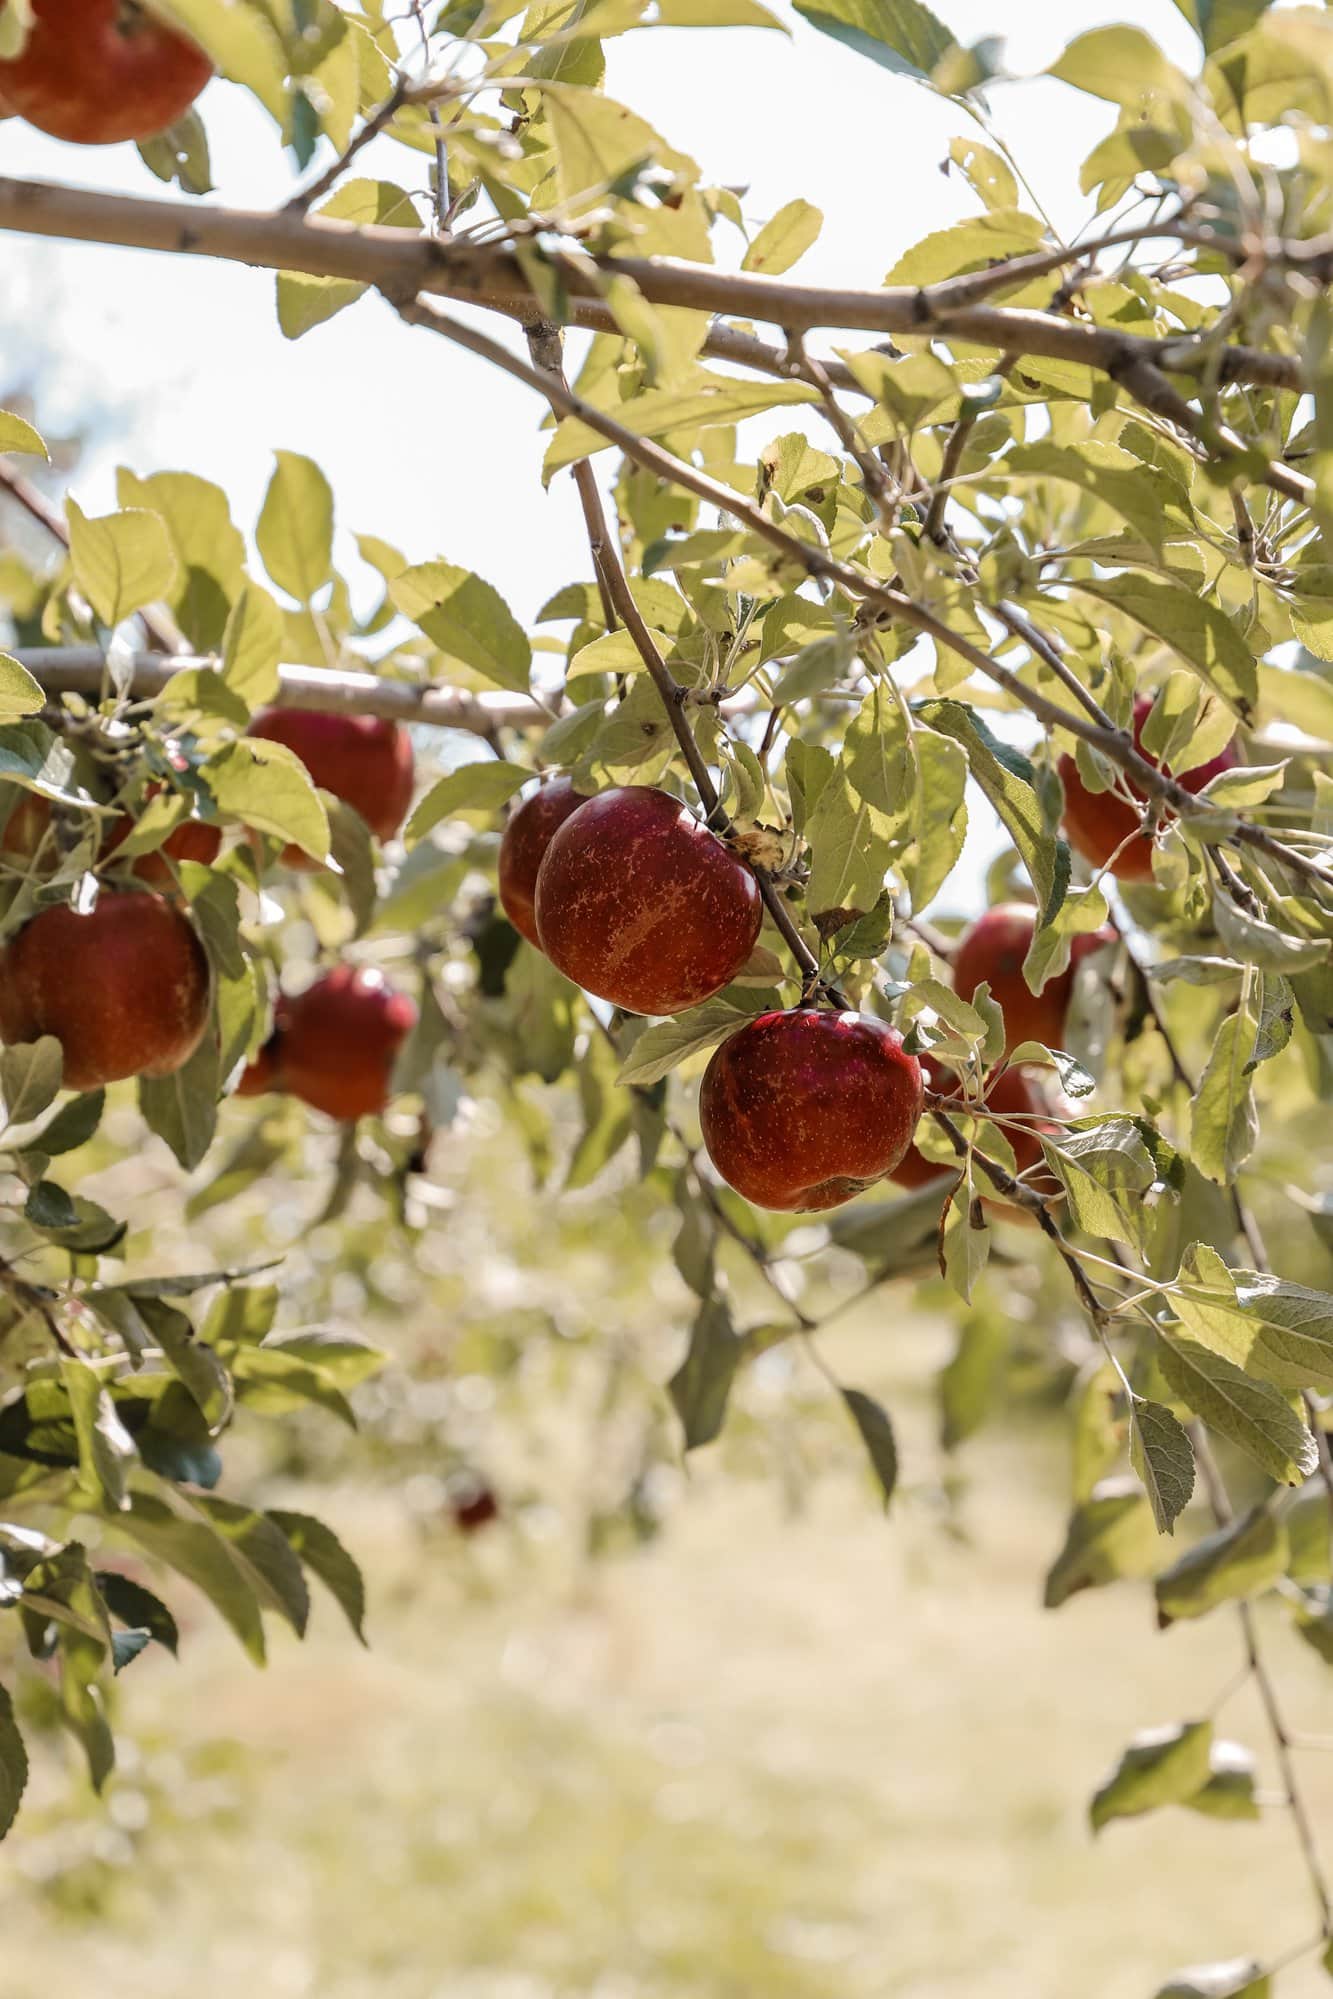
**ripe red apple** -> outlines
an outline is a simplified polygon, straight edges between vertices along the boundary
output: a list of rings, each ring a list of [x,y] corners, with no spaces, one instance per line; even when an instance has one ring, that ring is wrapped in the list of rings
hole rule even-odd
[[[620,787],[607,790],[578,807],[551,838],[537,876],[535,914],[540,946],[559,969],[587,991],[637,1014],[664,1016],[697,1005],[727,986],[750,957],[762,924],[762,901],[755,877],[745,864],[673,796],[651,787]]]
[[[380,840],[392,839],[401,828],[411,802],[414,779],[414,758],[409,734],[396,723],[372,717],[325,713],[301,708],[270,708],[257,715],[250,724],[249,735],[284,744],[300,758],[316,786],[328,791],[356,810]],[[319,866],[294,843],[283,850],[282,863],[293,870],[312,871]]]
[[[192,39],[167,25],[136,0],[33,0],[34,24],[21,54],[0,64],[0,95],[5,109],[59,139],[85,144],[105,144],[156,137],[181,119],[212,76],[212,63]]]
[[[350,1121],[383,1111],[388,1101],[391,1073],[400,1047],[417,1022],[417,1009],[410,997],[395,990],[377,969],[338,966],[298,996],[282,1004],[274,1040],[268,1044],[274,1066],[272,1083],[338,1120]]]
[[[207,958],[191,922],[175,905],[152,893],[104,891],[92,911],[81,916],[66,904],[46,909],[33,918],[0,951],[0,1040],[9,1045],[53,1034],[63,1045],[65,1086],[80,1091],[135,1075],[164,1076],[181,1068],[202,1040],[210,1011],[210,980]]]
[[[512,814],[505,826],[500,845],[498,861],[499,900],[509,921],[528,941],[540,948],[534,910],[537,873],[553,834],[587,799],[587,794],[577,792],[568,778],[558,777],[547,782]]]
[[[1004,1014],[1007,1053],[1025,1040],[1035,1040],[1048,1047],[1061,1047],[1078,964],[1092,952],[1115,941],[1116,933],[1110,926],[1072,938],[1067,971],[1049,980],[1039,995],[1031,993],[1021,969],[1036,928],[1036,911],[1029,905],[1009,903],[988,910],[960,937],[953,963],[953,984],[960,997],[970,1000],[976,988],[985,981]]]
[[[131,864],[131,871],[137,878],[170,894],[178,885],[169,861],[188,861],[210,866],[216,860],[222,841],[222,828],[199,819],[187,819],[174,829],[159,848],[136,857]],[[133,831],[135,820],[126,813],[115,821],[101,851],[101,862],[113,862],[116,851]],[[162,785],[153,784],[145,795],[150,798],[162,790]]]
[[[1085,787],[1074,756],[1063,754],[1058,767],[1065,792],[1064,828],[1071,845],[1095,867],[1105,866],[1122,842],[1128,840],[1110,871],[1122,881],[1152,881],[1152,841],[1137,831],[1141,816],[1113,791],[1093,793]],[[1231,744],[1217,756],[1187,771],[1168,771],[1186,789],[1196,794],[1215,776],[1235,765],[1239,757]],[[1131,729],[1136,746],[1141,747],[1142,730],[1153,705],[1152,697],[1144,695],[1135,700]],[[1145,796],[1130,778],[1125,780],[1131,793],[1146,804]],[[1155,768],[1166,769],[1154,758],[1148,758]]]
[[[811,1212],[839,1206],[894,1170],[906,1154],[923,1107],[923,1079],[917,1059],[905,1053],[899,1033],[875,1017],[806,1007],[760,1015],[717,1048],[705,1072],[699,1102],[701,1127],[709,1157],[726,1182],[755,1205],[781,1211]]]

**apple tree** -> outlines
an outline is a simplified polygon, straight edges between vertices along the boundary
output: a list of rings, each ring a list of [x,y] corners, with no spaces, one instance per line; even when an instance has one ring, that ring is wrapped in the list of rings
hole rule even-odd
[[[453,0],[394,11],[373,0],[9,0],[0,11],[0,103],[73,145],[134,141],[157,187],[134,197],[0,178],[0,229],[165,253],[237,262],[273,271],[277,322],[292,341],[373,303],[532,392],[536,476],[581,514],[587,557],[526,631],[486,577],[361,536],[382,600],[366,615],[333,562],[334,497],[318,464],[281,452],[259,519],[238,523],[206,467],[120,476],[117,511],[54,510],[19,465],[45,447],[24,415],[0,415],[4,487],[50,534],[50,561],[0,556],[9,650],[0,665],[0,1023],[7,1203],[0,1277],[0,1601],[12,1673],[46,1673],[99,1784],[113,1765],[107,1677],[174,1636],[177,1578],[203,1590],[256,1656],[269,1613],[303,1628],[311,1575],[361,1623],[355,1556],[306,1513],[262,1511],[224,1488],[222,1451],[235,1418],[337,1406],[378,1363],[372,1350],[273,1330],[273,1271],[140,1268],[126,1216],[78,1191],[81,1152],[122,1097],[190,1186],[221,1202],[276,1167],[273,1113],[304,1105],[336,1154],[341,1214],[356,1192],[405,1238],[457,1071],[515,1119],[541,1172],[555,1141],[524,1079],[564,1086],[583,1117],[569,1180],[582,1186],[627,1157],[675,1226],[675,1264],[696,1301],[667,1390],[684,1451],[710,1445],[747,1368],[861,1297],[913,1284],[958,1322],[940,1399],[951,1448],[981,1423],[1021,1282],[1041,1285],[1043,1338],[1063,1357],[1074,1474],[1045,1603],[1126,1582],[1127,1618],[1236,1620],[1271,1739],[1238,1745],[1196,1717],[1131,1741],[1090,1804],[1093,1826],[1168,1806],[1253,1818],[1260,1754],[1273,1760],[1312,1907],[1282,1962],[1333,1957],[1333,1904],[1280,1686],[1287,1642],[1333,1662],[1333,1187],[1325,1110],[1333,1085],[1333,318],[1333,21],[1318,9],[1175,0],[1198,38],[1188,71],[1129,25],[1079,35],[1049,73],[1088,101],[1084,226],[1066,240],[989,122],[999,44],[964,46],[921,0],[795,0],[808,24],[951,105],[962,220],[907,249],[877,289],[824,288],[790,276],[823,221],[799,191],[757,229],[737,196],[603,88],[604,44],[623,35],[785,24],[759,0]],[[209,202],[208,107],[227,86],[254,94],[291,159],[264,213]],[[891,1412],[828,1372],[886,1503],[899,1475]],[[1003,835],[981,915],[959,923],[961,848],[977,818]],[[1267,1993],[1279,1961],[1178,1973],[1169,1993]],[[20,1807],[25,1751],[6,1695],[0,1709],[0,1821]],[[792,1280],[792,1237],[831,1274],[815,1311]],[[286,947],[297,923],[314,930],[322,964],[295,990]],[[436,729],[471,732],[475,759],[433,772]],[[738,1269],[769,1294],[759,1323],[736,1310]]]

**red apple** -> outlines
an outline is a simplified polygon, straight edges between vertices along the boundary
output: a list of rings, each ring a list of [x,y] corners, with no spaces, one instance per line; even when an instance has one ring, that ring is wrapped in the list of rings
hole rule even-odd
[[[249,735],[281,743],[297,754],[316,786],[328,791],[356,810],[380,840],[392,839],[401,828],[411,802],[414,779],[414,758],[409,734],[396,723],[372,717],[337,714],[298,708],[270,708],[257,715],[250,724]],[[312,871],[319,866],[295,844],[286,846],[280,859],[293,870]]]
[[[53,1034],[63,1045],[65,1086],[80,1091],[135,1075],[162,1076],[180,1069],[201,1042],[210,1012],[210,980],[207,958],[191,922],[176,906],[155,894],[104,891],[91,912],[81,916],[67,905],[51,907],[34,916],[0,951],[0,1040],[10,1045]]]
[[[34,126],[62,140],[91,145],[146,139],[162,133],[182,118],[212,76],[212,64],[193,39],[169,26],[136,0],[33,0],[34,24],[21,54],[0,64],[0,94],[6,114],[18,114]]]
[[[1036,911],[1028,904],[1001,904],[985,912],[960,938],[953,962],[953,984],[960,997],[970,1000],[977,986],[986,982],[1004,1014],[1007,1053],[1025,1040],[1035,1040],[1048,1047],[1061,1047],[1078,964],[1093,951],[1115,941],[1116,933],[1110,926],[1072,938],[1067,971],[1049,980],[1039,995],[1032,994],[1021,969],[1036,928]]]
[[[417,1007],[408,996],[396,991],[377,969],[338,966],[297,997],[282,1003],[272,1054],[275,1084],[336,1119],[350,1121],[383,1111],[388,1101],[391,1073],[401,1045],[417,1022]]]
[[[755,877],[742,861],[670,794],[650,787],[621,787],[605,791],[580,806],[552,836],[537,876],[535,914],[540,946],[557,967],[587,991],[634,1013],[663,1016],[696,1006],[725,987],[743,967],[756,944],[762,921],[762,901]]]
[[[1059,772],[1064,788],[1064,828],[1071,845],[1095,867],[1105,866],[1122,842],[1128,840],[1110,870],[1119,880],[1140,882],[1152,880],[1152,842],[1138,830],[1141,815],[1113,791],[1091,792],[1085,787],[1074,756],[1065,753],[1059,760]],[[1188,770],[1168,772],[1186,789],[1196,794],[1215,776],[1237,764],[1238,756],[1230,743],[1218,756]],[[1153,705],[1153,697],[1144,695],[1135,700],[1131,730],[1136,746],[1141,747],[1142,730]],[[1124,779],[1133,797],[1148,802],[1132,779]],[[1165,769],[1155,758],[1148,759],[1156,768]]]
[[[701,1127],[709,1157],[725,1181],[754,1205],[781,1211],[817,1211],[839,1206],[893,1171],[904,1157],[923,1108],[923,1078],[916,1058],[905,1053],[899,1033],[872,1016],[802,1007],[758,1016],[717,1048],[704,1075],[699,1102]]]
[[[498,861],[499,898],[507,918],[528,941],[540,948],[534,910],[537,873],[553,834],[587,799],[587,795],[576,791],[568,778],[558,777],[545,783],[514,812],[507,822],[501,839]]]
[[[215,824],[193,818],[184,821],[173,830],[159,848],[136,857],[131,864],[131,871],[137,878],[170,894],[178,885],[169,861],[188,861],[210,866],[216,858],[222,843],[222,829]],[[116,851],[134,829],[135,821],[131,815],[125,814],[115,821],[101,851],[101,862],[113,862]],[[146,791],[145,799],[151,799],[162,791],[163,785],[154,782]],[[179,759],[179,768],[188,768],[184,759]]]

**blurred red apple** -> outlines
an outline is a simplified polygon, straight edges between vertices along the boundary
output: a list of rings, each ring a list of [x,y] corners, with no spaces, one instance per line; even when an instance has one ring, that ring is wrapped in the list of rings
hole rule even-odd
[[[34,21],[22,53],[0,64],[0,115],[17,114],[42,131],[62,140],[95,145],[150,138],[167,130],[182,118],[213,75],[211,62],[196,43],[135,0],[32,0]]]
[[[1035,1040],[1050,1048],[1062,1047],[1066,1020],[1078,964],[1091,953],[1115,941],[1116,933],[1110,926],[1072,938],[1067,971],[1049,980],[1039,995],[1031,992],[1021,970],[1036,927],[1036,911],[1029,904],[998,904],[983,914],[960,938],[953,961],[953,985],[960,996],[969,1001],[978,985],[986,982],[1004,1014],[1006,1054],[1025,1040]]]
[[[499,898],[507,918],[530,943],[540,948],[534,909],[537,874],[553,834],[587,799],[587,794],[576,791],[568,778],[558,777],[545,783],[512,814],[505,826],[500,845],[498,861]]]
[[[418,1010],[410,997],[395,990],[377,969],[339,966],[282,1006],[276,1034],[267,1046],[271,1065],[269,1087],[280,1087],[333,1118],[348,1122],[384,1111],[388,1101],[392,1070],[401,1045],[416,1024]]]
[[[298,708],[270,708],[257,715],[250,724],[249,735],[284,744],[303,762],[313,782],[353,808],[381,841],[392,839],[401,828],[411,802],[414,780],[414,758],[409,734],[396,723],[372,717],[337,714]],[[282,863],[295,871],[314,871],[319,865],[292,843],[281,854]]]
[[[1059,760],[1059,773],[1065,790],[1064,828],[1071,845],[1096,868],[1106,865],[1122,842],[1128,842],[1117,856],[1110,871],[1117,879],[1133,882],[1152,881],[1152,842],[1138,830],[1141,815],[1113,791],[1093,792],[1085,787],[1074,756],[1065,753]],[[1169,772],[1184,789],[1198,793],[1211,779],[1238,762],[1237,752],[1230,744],[1218,756],[1188,770]],[[1132,724],[1135,745],[1141,747],[1142,730],[1153,705],[1153,697],[1144,695],[1135,701]],[[1130,778],[1123,779],[1133,796],[1147,804],[1145,796]],[[1166,768],[1150,757],[1155,768]]]

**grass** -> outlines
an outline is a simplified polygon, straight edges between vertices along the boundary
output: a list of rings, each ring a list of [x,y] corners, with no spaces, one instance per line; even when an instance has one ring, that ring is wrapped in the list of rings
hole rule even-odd
[[[420,1480],[397,1489],[356,1469],[301,1505],[320,1505],[374,1572],[373,1649],[361,1652],[324,1602],[307,1646],[278,1640],[268,1672],[253,1674],[208,1616],[189,1628],[182,1664],[146,1658],[122,1682],[130,1761],[105,1804],[70,1813],[71,1766],[53,1741],[39,1755],[33,1802],[8,1846],[0,1886],[5,1999],[87,1990],[109,1999],[704,1999],[1146,1999],[1182,1961],[1286,1950],[1316,1927],[1286,1814],[1226,1825],[1176,1810],[1089,1836],[1086,1796],[1134,1729],[1206,1710],[1239,1661],[1228,1613],[1157,1636],[1145,1593],[1088,1592],[1053,1615],[1039,1610],[1041,1573],[1061,1534],[1063,1465],[1048,1431],[1021,1423],[970,1444],[959,1507],[943,1506],[926,1384],[941,1356],[936,1328],[893,1317],[883,1304],[827,1344],[851,1379],[891,1395],[904,1435],[905,1489],[885,1522],[837,1411],[827,1407],[793,1438],[767,1419],[759,1378],[739,1447],[702,1454],[672,1495],[666,1532],[635,1551],[588,1563],[558,1514],[539,1504],[471,1542],[441,1524]],[[1270,1644],[1296,1726],[1333,1733],[1328,1671],[1276,1623]],[[1257,1710],[1244,1690],[1225,1707],[1225,1729],[1269,1756]],[[1301,1759],[1324,1828],[1333,1826],[1333,1756]],[[1309,1962],[1283,1973],[1279,1999],[1314,1999],[1328,1980]],[[800,1470],[811,1450],[834,1463],[811,1481]]]

